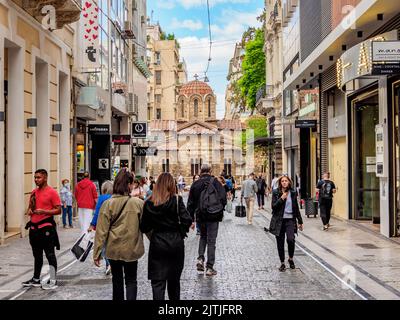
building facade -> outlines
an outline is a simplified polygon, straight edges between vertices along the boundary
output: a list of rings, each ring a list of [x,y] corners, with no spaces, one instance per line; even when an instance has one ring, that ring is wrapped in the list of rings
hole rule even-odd
[[[18,234],[25,236],[24,227],[27,219],[25,214],[31,192],[35,187],[33,174],[37,168],[45,168],[49,174],[49,185],[58,190],[63,178],[72,179],[72,139],[70,133],[72,115],[71,110],[71,93],[73,54],[75,31],[71,25],[80,18],[82,8],[80,1],[62,1],[0,1],[0,91],[5,93],[0,97],[0,176],[2,180],[0,184],[0,240],[2,244],[9,236]],[[45,21],[41,11],[44,5],[49,5],[48,10],[50,19]]]
[[[335,196],[333,211],[336,216],[358,222],[388,237],[399,236],[399,210],[398,153],[397,138],[399,134],[397,121],[398,95],[398,70],[392,65],[400,62],[398,58],[388,63],[388,57],[378,54],[390,44],[398,46],[400,21],[400,3],[375,0],[356,0],[348,1],[332,0],[323,2],[317,1],[299,1],[292,18],[296,17],[298,11],[300,28],[297,55],[295,62],[284,76],[284,90],[289,93],[298,90],[299,115],[302,109],[302,92],[308,89],[311,94],[304,103],[308,104],[303,112],[304,120],[317,120],[317,127],[311,121],[296,122],[302,130],[310,130],[317,140],[315,144],[311,141],[310,148],[317,149],[315,181],[311,175],[310,191],[323,171],[330,171],[332,179],[339,188]],[[300,167],[302,163],[303,146],[300,141]],[[288,1],[285,8],[293,7],[294,2]],[[316,21],[312,17],[321,15],[321,20]]]
[[[235,99],[238,95],[238,87],[237,82],[242,76],[242,62],[244,57],[245,51],[241,43],[236,43],[233,56],[229,63],[229,66],[227,79],[229,82],[226,89],[225,98],[225,114],[224,118],[232,120],[235,119],[240,119],[243,108],[240,104],[240,102]]]
[[[266,116],[268,124],[268,138],[260,140],[257,144],[264,149],[267,158],[268,176],[268,181],[272,181],[275,174],[290,173],[286,170],[283,170],[282,147],[282,128],[281,123],[282,101],[282,63],[282,49],[283,45],[282,36],[282,12],[281,1],[273,0],[265,0],[265,9],[266,7],[264,29],[265,35],[265,43],[264,48],[266,63],[266,86],[259,89],[257,93],[256,103],[256,107],[259,113]]]
[[[177,103],[177,99],[181,86],[187,82],[187,76],[186,65],[183,59],[180,58],[179,48],[179,44],[176,39],[170,40],[166,39],[165,36],[159,25],[149,25],[147,28],[147,38],[148,60],[149,69],[152,75],[149,79],[148,86],[148,120],[174,120],[178,117]]]
[[[182,174],[189,185],[192,181],[192,177],[200,172],[201,165],[206,163],[212,165],[213,175],[219,175],[224,169],[227,174],[231,174],[240,180],[245,174],[245,162],[240,144],[237,139],[241,140],[241,135],[244,129],[240,120],[225,120],[217,121],[216,116],[216,97],[210,86],[204,82],[195,79],[182,86],[177,99],[178,103],[178,111],[176,119],[157,119],[150,122],[151,136],[159,137],[158,141],[151,144],[151,147],[157,150],[157,154],[149,158],[149,172],[151,176],[156,176],[163,172],[169,172],[176,177]]]
[[[98,181],[99,188],[103,181],[112,179],[121,167],[128,167],[140,175],[145,173],[145,162],[144,157],[134,155],[131,141],[132,123],[146,120],[147,115],[146,111],[147,99],[146,91],[147,79],[150,73],[145,62],[146,58],[146,0],[126,0],[124,1],[99,1],[92,4],[98,12],[98,31],[99,45],[97,55],[98,62],[94,67],[85,63],[86,54],[83,35],[76,39],[76,57],[74,87],[76,115],[75,120],[76,135],[75,140],[77,180],[81,178],[84,171],[89,171],[93,180]],[[84,18],[85,12],[78,25],[79,30],[86,32],[87,22]]]

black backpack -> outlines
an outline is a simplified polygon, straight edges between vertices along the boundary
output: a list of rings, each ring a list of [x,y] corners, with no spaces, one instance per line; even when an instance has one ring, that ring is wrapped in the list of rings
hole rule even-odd
[[[216,188],[213,184],[215,180],[215,178],[211,178],[210,181],[205,183],[205,187],[201,192],[199,202],[199,209],[200,213],[207,214],[217,214],[223,211],[224,210],[224,206],[222,205],[220,196]]]
[[[321,192],[320,197],[323,199],[332,199],[332,185],[330,181],[326,181],[328,182],[324,182],[321,188]]]

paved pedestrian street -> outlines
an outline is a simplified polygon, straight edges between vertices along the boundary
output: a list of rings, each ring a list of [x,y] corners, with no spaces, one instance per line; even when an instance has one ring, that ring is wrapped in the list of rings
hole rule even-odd
[[[278,272],[279,261],[274,237],[264,231],[267,221],[263,215],[255,214],[253,225],[247,225],[246,218],[236,218],[233,213],[226,213],[224,220],[220,225],[219,235],[217,239],[217,245],[215,269],[218,271],[218,275],[210,279],[203,274],[199,274],[195,268],[199,236],[193,230],[186,241],[185,264],[181,284],[182,290],[181,297],[185,300],[223,299],[252,300],[297,299],[336,299],[349,300],[362,298],[350,289],[345,289],[341,281],[299,248],[296,248],[295,258],[296,270],[287,269],[284,273]],[[110,300],[112,296],[111,276],[104,275],[105,267],[96,268],[90,258],[85,262],[74,262],[72,255],[68,250],[78,236],[79,229],[61,229],[60,234],[62,250],[58,252],[62,255],[59,259],[59,288],[52,291],[45,291],[40,288],[16,288],[13,293],[11,289],[1,291],[3,299],[44,300]],[[150,283],[147,279],[147,253],[139,262],[138,271],[138,299],[151,300],[152,296]],[[12,268],[18,262],[27,266],[33,266],[33,258],[30,253],[29,243],[24,239],[17,239],[25,244],[26,255],[22,261],[14,261],[8,265],[1,265],[1,273],[7,272],[6,268]],[[0,277],[0,288],[4,289],[7,285],[7,277]],[[15,274],[14,279],[25,280],[31,276],[31,272],[25,272],[24,279]],[[149,244],[146,238],[146,249]],[[7,247],[0,250],[6,251]]]

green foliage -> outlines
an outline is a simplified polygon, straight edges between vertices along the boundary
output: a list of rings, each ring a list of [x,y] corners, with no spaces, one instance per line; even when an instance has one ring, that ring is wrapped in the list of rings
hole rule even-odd
[[[173,32],[172,34],[168,34],[167,39],[168,40],[175,40],[175,36]]]
[[[264,44],[264,33],[262,29],[256,29],[255,31],[251,30],[245,33],[247,42],[245,48],[245,56],[242,63],[243,75],[238,83],[241,91],[241,95],[248,109],[254,109],[256,105],[256,96],[258,89],[266,84],[265,65],[265,54],[263,50]]]
[[[241,141],[242,149],[244,149],[247,144],[247,142],[246,131],[250,130],[254,130],[254,140],[258,138],[267,137],[268,137],[267,125],[267,121],[265,117],[263,116],[251,116],[253,117],[249,117],[246,121],[247,130],[243,132],[242,131]]]

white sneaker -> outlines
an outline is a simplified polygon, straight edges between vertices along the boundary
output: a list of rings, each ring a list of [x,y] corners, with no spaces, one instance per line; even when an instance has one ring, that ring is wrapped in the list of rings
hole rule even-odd
[[[111,273],[111,266],[109,266],[111,265],[107,266],[105,273],[105,275],[110,275]]]
[[[57,281],[55,280],[48,280],[47,283],[42,284],[42,289],[45,290],[52,290],[58,288]]]

